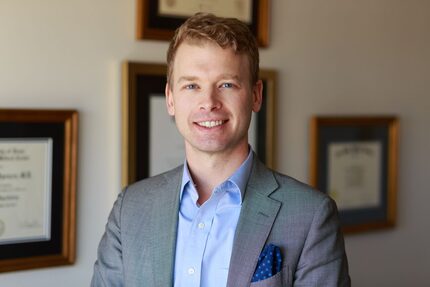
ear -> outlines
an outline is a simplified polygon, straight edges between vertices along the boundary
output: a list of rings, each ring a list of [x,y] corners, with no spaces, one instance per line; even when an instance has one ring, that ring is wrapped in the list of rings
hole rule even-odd
[[[263,84],[261,80],[258,80],[252,89],[252,109],[254,112],[258,112],[261,109],[262,101]]]
[[[174,104],[173,97],[173,93],[171,89],[171,88],[168,83],[166,83],[165,90],[166,101],[166,105],[168,113],[170,116],[174,116],[175,114]]]

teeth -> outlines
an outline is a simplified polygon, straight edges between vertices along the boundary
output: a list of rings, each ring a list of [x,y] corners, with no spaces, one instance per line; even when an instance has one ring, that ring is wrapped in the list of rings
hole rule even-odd
[[[220,125],[224,123],[225,122],[220,120],[218,121],[210,121],[198,122],[198,125],[209,128],[215,127]]]

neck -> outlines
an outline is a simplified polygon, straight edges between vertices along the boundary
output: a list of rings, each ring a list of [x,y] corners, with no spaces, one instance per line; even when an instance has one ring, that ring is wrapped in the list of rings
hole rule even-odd
[[[186,149],[186,155],[188,167],[196,187],[199,197],[198,203],[203,204],[211,196],[212,192],[215,187],[229,178],[240,166],[247,158],[249,151],[248,145],[245,146],[230,152],[216,153],[210,153]]]

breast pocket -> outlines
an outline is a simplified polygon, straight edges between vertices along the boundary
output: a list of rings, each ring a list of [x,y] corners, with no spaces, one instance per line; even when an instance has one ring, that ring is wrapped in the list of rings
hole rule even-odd
[[[273,276],[264,280],[258,281],[250,284],[250,287],[284,287],[291,286],[291,282],[290,277],[291,279],[289,266],[285,266],[282,270]]]

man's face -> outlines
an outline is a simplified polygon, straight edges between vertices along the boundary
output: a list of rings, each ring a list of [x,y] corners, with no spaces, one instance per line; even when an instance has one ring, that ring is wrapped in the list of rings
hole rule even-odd
[[[248,142],[248,130],[252,112],[260,110],[262,99],[262,85],[261,80],[252,87],[250,83],[250,75],[248,59],[244,54],[236,54],[231,48],[223,49],[217,45],[209,42],[198,45],[194,45],[184,42],[179,47],[175,55],[172,78],[170,82],[172,86],[166,85],[166,100],[168,113],[175,117],[176,124],[185,141],[187,152],[196,151],[208,153],[231,153],[239,149],[247,148]]]

